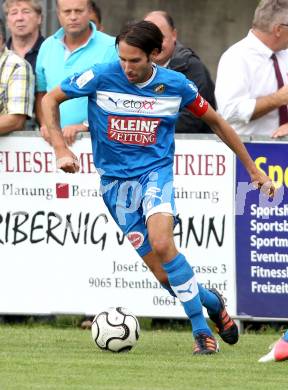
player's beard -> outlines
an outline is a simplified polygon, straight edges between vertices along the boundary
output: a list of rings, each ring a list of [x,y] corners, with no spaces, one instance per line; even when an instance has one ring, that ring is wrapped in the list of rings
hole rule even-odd
[[[131,72],[128,74],[126,74],[126,78],[127,77],[129,82],[135,84],[139,83],[143,83],[150,79],[153,73],[153,69],[152,64],[150,66],[142,70],[142,72]]]

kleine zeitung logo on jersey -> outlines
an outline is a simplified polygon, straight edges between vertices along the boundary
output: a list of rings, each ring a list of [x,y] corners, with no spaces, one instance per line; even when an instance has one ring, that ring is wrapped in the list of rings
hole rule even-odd
[[[157,139],[157,130],[159,126],[161,120],[157,118],[135,117],[109,116],[108,119],[108,138],[113,141],[117,141],[124,144],[132,144],[145,146],[148,145],[155,144]]]

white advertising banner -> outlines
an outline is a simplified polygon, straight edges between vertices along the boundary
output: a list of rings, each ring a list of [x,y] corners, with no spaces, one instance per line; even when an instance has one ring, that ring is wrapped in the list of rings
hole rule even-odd
[[[88,137],[77,140],[73,150],[80,160],[80,172],[76,174],[66,174],[57,170],[52,149],[41,137],[22,134],[18,136],[1,137],[0,152],[0,313],[30,313],[38,314],[55,313],[86,314],[92,315],[109,306],[126,306],[138,316],[171,317],[186,317],[181,305],[162,288],[113,221],[102,200],[99,190],[99,178],[93,166],[90,141]],[[175,194],[180,223],[175,227],[175,240],[178,247],[185,254],[197,273],[198,281],[209,287],[217,287],[225,296],[229,310],[232,315],[236,314],[235,301],[234,200],[233,175],[234,161],[232,152],[223,144],[214,140],[178,140],[176,141],[175,164]]]

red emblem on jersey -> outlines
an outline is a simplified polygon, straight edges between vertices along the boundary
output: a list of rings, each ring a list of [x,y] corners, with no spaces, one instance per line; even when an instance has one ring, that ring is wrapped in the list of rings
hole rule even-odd
[[[155,144],[157,140],[157,131],[161,120],[157,118],[113,116],[108,116],[108,139],[119,142],[125,144],[132,144],[145,146],[148,145]]]
[[[129,232],[127,236],[128,239],[132,245],[136,250],[140,248],[144,241],[144,237],[142,233],[140,232]]]

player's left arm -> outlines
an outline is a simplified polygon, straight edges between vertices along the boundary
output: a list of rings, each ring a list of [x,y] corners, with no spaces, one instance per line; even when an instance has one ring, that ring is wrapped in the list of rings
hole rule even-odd
[[[250,176],[253,183],[264,192],[273,198],[275,192],[275,188],[272,183],[270,178],[260,171],[257,168],[240,138],[235,131],[209,104],[205,99],[198,94],[194,102],[186,106],[188,110],[205,121],[218,137],[233,151],[234,151],[245,167]]]
[[[54,149],[56,157],[57,163],[57,167],[67,172],[74,173],[79,170],[79,166],[78,161],[76,157],[68,147],[66,143],[61,129],[60,122],[60,112],[59,107],[61,103],[69,99],[69,98],[62,90],[59,86],[49,92],[43,97],[42,102],[42,108],[45,125],[46,124],[49,135],[50,141]]]

